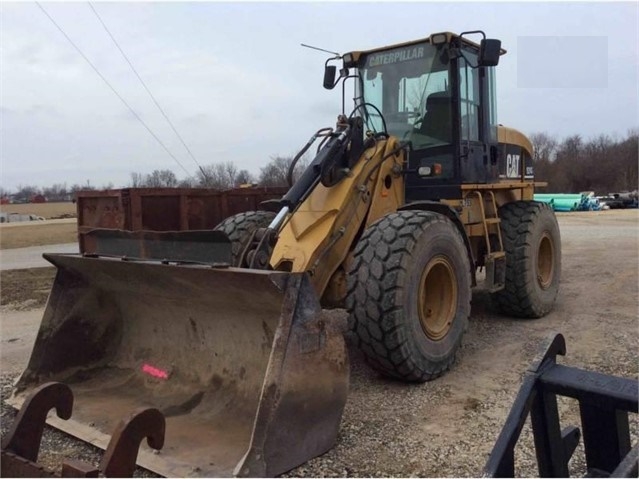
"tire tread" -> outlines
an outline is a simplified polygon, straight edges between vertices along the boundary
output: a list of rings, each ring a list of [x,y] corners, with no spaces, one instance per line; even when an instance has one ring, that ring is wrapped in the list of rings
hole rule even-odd
[[[259,228],[268,226],[275,216],[275,212],[259,211],[249,211],[236,214],[227,218],[217,225],[214,229],[222,231],[226,234],[231,242],[233,264],[237,265],[239,257],[254,231]]]
[[[351,326],[355,334],[357,345],[370,365],[385,375],[409,382],[422,382],[437,378],[450,368],[456,356],[452,354],[443,361],[421,365],[412,359],[408,327],[399,319],[403,312],[400,300],[406,289],[403,281],[398,281],[398,277],[408,275],[411,255],[421,235],[426,234],[429,227],[436,223],[451,223],[446,217],[432,212],[422,211],[401,211],[387,215],[367,228],[356,246],[348,277],[347,309],[349,313]],[[453,227],[455,235],[450,241],[457,241],[462,252],[466,250],[460,233]],[[382,266],[381,274],[372,274],[373,264]],[[379,291],[380,296],[370,294],[371,289]]]
[[[498,212],[501,219],[501,232],[506,254],[506,280],[504,289],[493,294],[492,297],[499,310],[503,313],[523,318],[538,318],[550,312],[550,307],[536,300],[535,295],[531,293],[532,287],[527,274],[529,266],[532,262],[533,246],[529,242],[530,237],[540,216],[549,213],[554,214],[551,206],[546,203],[533,201],[517,201],[503,205]]]

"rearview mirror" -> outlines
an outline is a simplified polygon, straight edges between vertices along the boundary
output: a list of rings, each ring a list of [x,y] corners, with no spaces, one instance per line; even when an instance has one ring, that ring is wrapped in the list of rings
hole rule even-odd
[[[336,66],[332,65],[326,65],[325,68],[323,83],[324,88],[329,90],[334,88],[335,84]]]
[[[488,67],[497,66],[499,62],[500,53],[501,49],[501,41],[497,39],[482,39],[480,43],[479,55],[478,62],[479,66]]]

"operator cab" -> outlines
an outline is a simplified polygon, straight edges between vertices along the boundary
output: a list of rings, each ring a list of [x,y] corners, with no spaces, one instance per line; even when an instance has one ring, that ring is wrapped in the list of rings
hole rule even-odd
[[[498,150],[495,78],[494,67],[503,51],[499,40],[487,40],[482,32],[467,32],[461,34],[439,33],[422,40],[364,52],[352,52],[342,56],[345,69],[340,73],[344,77],[347,68],[356,68],[356,104],[365,124],[364,129],[377,133],[385,132],[409,144],[408,166],[406,173],[406,200],[411,201],[446,198],[461,198],[461,183],[484,183],[498,181],[497,154]],[[484,38],[479,45],[468,40],[464,35],[480,33]]]

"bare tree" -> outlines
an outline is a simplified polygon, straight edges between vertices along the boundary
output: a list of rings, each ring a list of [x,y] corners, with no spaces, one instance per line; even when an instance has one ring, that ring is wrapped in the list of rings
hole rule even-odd
[[[227,180],[231,187],[235,187],[237,180],[237,171],[238,173],[237,167],[232,161],[228,161],[223,164]]]
[[[94,186],[93,188],[87,181],[87,184],[85,185],[76,184],[72,185],[69,189],[69,193],[71,197],[71,199],[74,203],[76,200],[76,196],[79,191],[95,190]]]
[[[252,174],[248,171],[248,170],[244,169],[238,172],[236,176],[236,185],[238,186],[244,184],[248,184],[253,183],[254,179]]]
[[[17,190],[14,196],[15,202],[21,202],[25,203],[30,202],[32,197],[38,194],[41,194],[41,190],[37,186],[33,185],[18,185]]]
[[[550,162],[554,160],[557,144],[556,138],[544,132],[542,133],[534,133],[530,135],[530,140],[533,145],[534,152],[533,153],[534,162],[541,161],[545,161]]]
[[[197,172],[196,176],[199,186],[217,189],[226,189],[233,188],[236,184],[238,174],[236,165],[231,161],[221,163],[217,163],[204,166]]]
[[[53,202],[67,201],[69,195],[66,183],[56,183],[51,186],[42,188],[43,194],[47,199],[47,201],[55,201]]]
[[[193,177],[188,177],[179,181],[178,186],[180,188],[193,188],[197,186],[197,179]]]
[[[626,140],[616,145],[614,149],[614,157],[616,160],[612,166],[618,173],[618,182],[615,186],[621,190],[633,191],[639,189],[639,129],[629,130]]]
[[[584,148],[582,137],[579,135],[572,135],[564,139],[558,146],[556,155],[554,175],[552,179],[553,181],[554,191],[577,192],[581,191],[578,185],[584,166],[582,156]]]
[[[227,184],[224,172],[224,168],[222,164],[211,164],[200,167],[196,174],[196,178],[198,186],[216,189],[227,189]]]
[[[270,162],[260,169],[259,184],[262,186],[288,186],[287,174],[294,157],[272,156]],[[294,181],[296,181],[303,172],[308,164],[308,161],[304,155],[298,162],[295,167],[293,174]]]
[[[129,175],[131,176],[131,181],[130,186],[133,188],[137,188],[145,186],[145,176],[141,173],[137,172],[133,172]]]
[[[178,181],[174,173],[170,170],[154,170],[151,174],[147,175],[145,183],[149,187],[157,187],[155,188],[165,187],[172,188],[177,187]]]
[[[544,132],[545,133],[535,133],[529,136],[533,147],[533,160],[534,172],[536,180],[548,182],[552,192],[552,162],[554,161],[557,147],[557,142],[556,138]]]

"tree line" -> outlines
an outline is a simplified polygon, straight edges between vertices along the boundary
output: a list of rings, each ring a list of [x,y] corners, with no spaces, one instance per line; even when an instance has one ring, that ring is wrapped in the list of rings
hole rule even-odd
[[[57,202],[72,201],[78,191],[102,189],[111,189],[115,186],[111,183],[106,184],[99,188],[87,182],[86,184],[74,184],[68,187],[67,183],[56,183],[50,186],[44,187],[40,187],[33,185],[18,185],[13,191],[0,186],[0,198],[10,198],[15,202],[22,203],[33,202],[39,196],[43,197],[50,202]]]
[[[542,132],[529,135],[534,151],[535,180],[547,182],[548,186],[542,191],[552,192],[575,193],[589,190],[602,195],[612,192],[633,191],[638,189],[639,175],[639,130],[630,130],[624,138],[617,138],[606,135],[585,139],[580,135],[573,135],[560,140],[556,136]],[[287,175],[293,156],[272,156],[256,175],[245,169],[241,169],[232,161],[213,163],[201,167],[195,175],[179,180],[173,171],[166,169],[157,169],[149,173],[131,172],[129,183],[120,187],[210,188],[222,190],[237,187],[244,184],[255,184],[261,186],[287,186]],[[19,185],[14,192],[0,187],[0,197],[11,196],[14,201],[27,202],[37,195],[43,195],[47,201],[70,201],[77,191],[97,189],[88,182],[69,186],[65,183],[42,188],[32,185]],[[303,157],[295,167],[294,178],[298,177],[309,162],[308,157]],[[111,189],[115,186],[110,183],[99,189]]]
[[[260,168],[260,172],[257,176],[244,169],[239,169],[233,161],[220,162],[200,167],[194,176],[179,180],[171,170],[155,170],[149,174],[131,173],[131,183],[127,186],[134,187],[152,187],[209,188],[223,190],[249,184],[269,187],[274,186],[288,186],[287,177],[289,168],[293,161],[293,157],[273,156],[265,166]],[[304,157],[294,166],[294,179],[298,177],[309,162]]]
[[[151,173],[131,172],[130,177],[130,182],[120,187],[143,188],[149,187],[156,188],[207,188],[225,190],[248,184],[270,187],[288,185],[287,177],[289,168],[293,161],[293,156],[273,156],[265,166],[260,168],[260,172],[257,176],[244,169],[239,169],[233,161],[217,163],[202,166],[194,175],[179,180],[171,169],[155,169]],[[13,191],[0,187],[0,197],[9,197],[15,202],[29,202],[39,195],[44,197],[48,202],[70,201],[75,197],[75,193],[82,190],[113,189],[114,185],[110,183],[98,188],[87,180],[87,184],[76,184],[69,186],[65,183],[55,184],[49,187],[40,187],[33,185],[20,185]],[[301,174],[308,163],[308,158],[302,157],[295,166],[293,174],[294,180]]]
[[[584,191],[593,191],[598,195],[605,195],[612,192],[633,191],[638,189],[639,177],[639,130],[630,130],[624,138],[614,138],[603,134],[585,141],[580,135],[569,136],[560,141],[555,136],[544,133],[535,133],[529,137],[534,147],[534,172],[536,181],[546,181],[548,185],[545,191],[553,193],[578,193]]]

